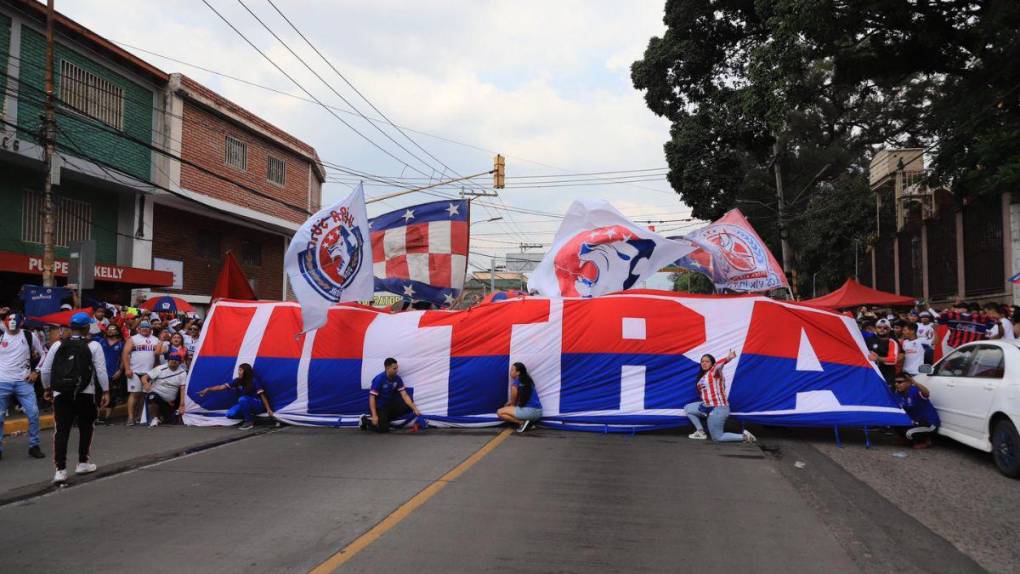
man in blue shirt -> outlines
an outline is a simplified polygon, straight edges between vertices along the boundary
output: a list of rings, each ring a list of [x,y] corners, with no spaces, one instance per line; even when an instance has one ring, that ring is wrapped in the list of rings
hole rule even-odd
[[[931,437],[937,430],[940,425],[940,419],[937,411],[929,399],[929,390],[923,385],[915,381],[909,374],[901,373],[896,375],[895,384],[896,392],[895,397],[899,405],[911,418],[914,426],[904,432],[904,436],[911,442],[914,448],[918,449],[929,448],[931,444]]]
[[[387,358],[384,362],[385,370],[373,379],[369,396],[369,405],[370,415],[362,415],[360,425],[361,430],[373,430],[377,432],[384,433],[389,431],[392,420],[405,416],[410,412],[420,417],[420,412],[407,391],[403,381],[398,374],[399,366],[395,358]]]

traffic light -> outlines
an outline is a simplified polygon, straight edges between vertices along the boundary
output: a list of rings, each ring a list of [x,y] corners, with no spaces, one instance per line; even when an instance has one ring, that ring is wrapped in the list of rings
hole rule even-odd
[[[493,189],[505,189],[505,160],[504,156],[497,154],[494,159],[493,182]]]

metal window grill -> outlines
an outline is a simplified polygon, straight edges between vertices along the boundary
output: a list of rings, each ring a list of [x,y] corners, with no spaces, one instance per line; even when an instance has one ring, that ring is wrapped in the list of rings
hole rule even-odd
[[[73,242],[92,239],[92,206],[89,202],[54,196],[54,241],[56,246],[67,247]],[[43,243],[43,195],[38,192],[27,191],[24,195],[24,201],[22,213],[22,241],[29,243]]]
[[[286,171],[286,164],[285,160],[269,156],[268,158],[267,179],[271,182],[282,186],[285,185]]]
[[[123,88],[81,68],[66,60],[62,60],[60,70],[60,99],[68,106],[78,112],[100,121],[119,130],[123,130],[124,110],[124,97]]]
[[[247,144],[228,135],[225,138],[225,163],[243,171],[247,170]]]

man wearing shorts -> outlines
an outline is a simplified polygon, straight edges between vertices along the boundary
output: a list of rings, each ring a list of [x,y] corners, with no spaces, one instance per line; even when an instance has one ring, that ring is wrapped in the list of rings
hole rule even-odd
[[[159,339],[153,336],[151,324],[147,321],[141,321],[138,327],[138,332],[126,342],[123,353],[122,364],[126,366],[125,374],[127,378],[128,402],[128,426],[133,426],[140,420],[141,409],[144,404],[143,395],[143,386],[140,376],[152,370],[156,362],[156,349],[159,343]]]

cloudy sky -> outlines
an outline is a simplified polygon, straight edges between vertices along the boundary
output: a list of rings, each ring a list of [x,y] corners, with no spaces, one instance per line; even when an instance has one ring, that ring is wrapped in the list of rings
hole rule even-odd
[[[492,206],[473,209],[472,251],[495,254],[517,251],[519,242],[550,243],[559,221],[547,214],[563,214],[573,198],[603,197],[636,220],[677,220],[690,213],[664,181],[662,145],[668,136],[668,123],[650,113],[629,79],[629,64],[642,55],[649,37],[662,34],[663,0],[601,1],[564,0],[546,1],[273,0],[279,8],[368,100],[413,139],[413,143],[385,122],[370,123],[351,111],[351,104],[372,119],[380,115],[317,56],[266,0],[242,1],[327,81],[349,104],[313,75],[236,0],[208,0],[216,9],[317,99],[341,110],[335,114],[366,136],[374,145],[315,103],[267,91],[141,51],[145,50],[296,95],[307,96],[235,33],[200,0],[58,0],[58,10],[167,71],[186,73],[314,146],[326,162],[415,184],[444,174],[441,162],[462,176],[490,169],[494,152],[506,154],[508,182],[500,197],[487,200]],[[622,174],[643,181],[621,185],[557,183],[555,187],[536,187],[537,182],[620,177],[619,174],[563,177],[567,174],[658,169]],[[346,196],[356,178],[332,170],[323,202]],[[436,198],[418,193],[370,205],[370,215]],[[396,187],[374,184],[366,187],[369,197],[397,191]],[[659,225],[659,229],[682,231],[685,221]],[[471,262],[488,267],[488,259],[478,256]],[[476,179],[478,185],[491,186],[491,177]],[[500,209],[504,205],[531,213]]]

